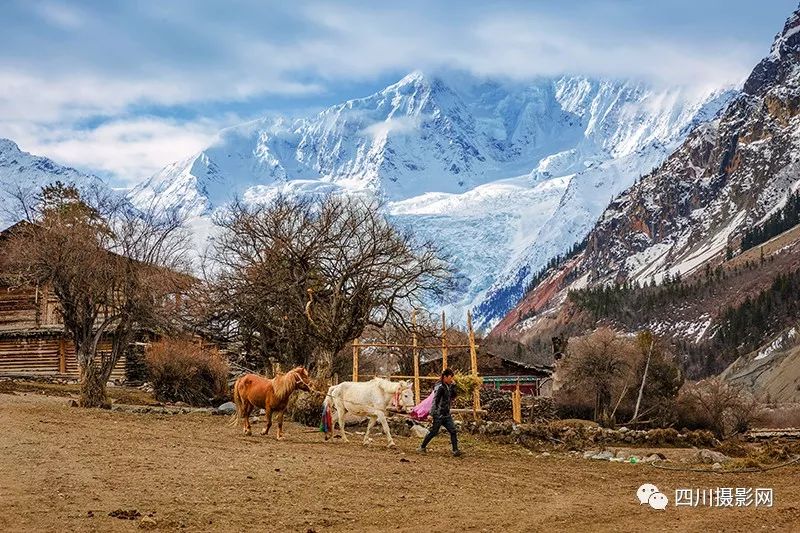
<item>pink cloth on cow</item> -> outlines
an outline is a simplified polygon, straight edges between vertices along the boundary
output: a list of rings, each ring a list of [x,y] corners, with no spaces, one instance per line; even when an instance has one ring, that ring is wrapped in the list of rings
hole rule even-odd
[[[428,417],[429,413],[430,413],[434,398],[434,394],[432,391],[431,394],[412,409],[410,413],[411,418],[418,420],[423,420]]]

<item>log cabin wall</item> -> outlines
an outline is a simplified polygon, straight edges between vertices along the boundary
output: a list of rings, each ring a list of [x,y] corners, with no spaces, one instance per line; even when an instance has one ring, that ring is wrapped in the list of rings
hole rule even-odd
[[[12,287],[0,285],[0,374],[49,375],[64,375],[78,379],[79,371],[73,342],[64,332],[58,309],[58,302],[51,291],[38,287]],[[111,380],[125,380],[126,361],[123,354],[112,372]],[[99,351],[110,351],[110,341],[100,342]]]
[[[15,331],[29,329],[34,329],[39,327],[39,310],[37,304],[36,288],[16,288],[4,286],[0,286],[0,331]]]
[[[80,374],[75,353],[74,344],[62,334],[55,333],[32,335],[0,334],[0,374],[41,375],[62,375],[78,379]],[[122,381],[126,380],[126,359],[124,355],[120,357],[111,375],[111,380]],[[111,348],[109,340],[100,343],[99,350],[103,352],[109,352]]]

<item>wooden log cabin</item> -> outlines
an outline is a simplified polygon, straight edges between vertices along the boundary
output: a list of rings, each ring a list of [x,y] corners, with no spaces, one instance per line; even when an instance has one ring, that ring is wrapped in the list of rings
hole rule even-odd
[[[9,286],[0,282],[0,375],[63,376],[78,379],[79,373],[74,344],[71,338],[65,331],[58,309],[58,302],[48,287]],[[123,355],[112,372],[111,380],[124,381],[126,377],[126,356]],[[110,350],[110,341],[100,343],[100,350]]]
[[[75,379],[80,377],[73,339],[65,330],[59,311],[59,302],[48,286],[13,285],[0,276],[0,376],[56,376]],[[129,376],[141,373],[141,363],[136,357],[134,361],[129,361],[131,354],[130,349],[128,355],[123,353],[112,372],[110,379],[117,382],[125,381]],[[0,232],[0,254],[2,254],[4,243],[17,227],[28,222],[20,222]],[[111,351],[111,341],[101,341],[99,351]]]

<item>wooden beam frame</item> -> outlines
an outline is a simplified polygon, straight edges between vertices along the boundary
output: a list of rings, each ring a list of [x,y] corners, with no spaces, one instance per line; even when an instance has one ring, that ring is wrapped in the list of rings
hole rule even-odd
[[[442,311],[442,334],[441,338],[442,350],[442,371],[448,368],[448,354],[447,335],[446,320],[446,316],[444,311]]]
[[[393,375],[388,378],[409,379],[414,379],[415,403],[419,404],[421,398],[420,381],[424,379],[438,380],[438,377],[426,376],[420,376],[420,350],[427,349],[440,349],[442,354],[442,370],[448,369],[448,352],[450,348],[469,348],[470,356],[471,375],[475,378],[479,377],[477,355],[477,349],[481,346],[476,343],[472,322],[472,313],[468,310],[467,317],[469,340],[468,344],[447,344],[447,325],[445,311],[441,314],[442,326],[441,344],[437,345],[422,345],[418,343],[417,324],[417,309],[412,311],[412,344],[397,343],[361,342],[358,338],[352,342],[353,354],[353,365],[352,380],[357,382],[359,377],[358,368],[359,353],[362,348],[412,348],[413,358],[413,376],[405,376]],[[480,387],[476,387],[473,391],[473,406],[472,411],[476,421],[479,415],[486,412],[481,409],[480,396]],[[453,410],[453,412],[459,412],[464,410]]]
[[[414,344],[392,343],[371,343],[363,342],[358,345],[363,348],[371,347],[386,348],[414,348],[415,346],[419,349],[440,349],[442,345],[423,345],[419,344],[415,345]],[[447,348],[471,348],[472,344],[448,344]],[[480,344],[475,344],[476,349],[480,347]]]
[[[471,373],[473,377],[478,378],[477,347],[475,341],[475,337],[472,322],[472,316],[471,311],[468,311],[467,316],[468,329],[470,349]],[[478,413],[481,409],[480,398],[480,391],[477,386],[473,391],[473,411],[475,420],[478,420]]]
[[[353,354],[352,377],[352,381],[358,382],[359,377],[359,361],[360,343],[358,338],[353,341]]]
[[[420,404],[420,384],[419,351],[418,347],[417,332],[416,311],[415,309],[412,313],[413,357],[414,385],[415,404]]]

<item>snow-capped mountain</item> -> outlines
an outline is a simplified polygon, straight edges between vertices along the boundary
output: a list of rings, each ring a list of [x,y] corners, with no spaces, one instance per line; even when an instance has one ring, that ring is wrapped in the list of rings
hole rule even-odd
[[[677,151],[649,176],[617,198],[603,215],[588,241],[587,256],[593,279],[599,280],[623,277],[643,282],[653,279],[658,283],[664,275],[689,274],[729,247],[735,251],[739,246],[739,238],[745,229],[762,224],[769,215],[782,207],[791,193],[800,189],[800,10],[788,19],[783,30],[776,38],[769,55],[756,66],[744,84],[742,92],[716,120],[697,128]]]
[[[11,140],[0,138],[0,230],[5,228],[23,218],[25,214],[18,199],[20,195],[27,198],[39,191],[42,186],[58,181],[75,185],[82,189],[93,187],[105,188],[106,186],[100,178],[83,173],[73,168],[60,165],[47,158],[33,155],[23,151]]]
[[[435,241],[453,257],[460,272],[460,293],[444,304],[459,317],[467,307],[477,307],[476,322],[483,327],[493,324],[518,301],[532,272],[583,238],[611,198],[662,161],[696,124],[713,117],[735,93],[730,90],[691,91],[679,88],[654,88],[639,82],[568,77],[520,82],[480,79],[462,73],[428,76],[416,71],[378,93],[328,108],[314,116],[300,119],[268,118],[223,130],[216,141],[201,153],[169,166],[140,184],[131,195],[135,203],[157,202],[203,217],[235,196],[256,202],[278,189],[297,194],[340,192],[376,195],[385,201],[390,215],[422,237]]]
[[[648,329],[675,342],[687,370],[696,378],[719,372],[739,357],[726,374],[730,379],[740,380],[772,393],[758,376],[770,376],[785,365],[793,366],[798,342],[795,336],[799,316],[793,280],[800,275],[800,227],[795,223],[796,199],[800,186],[800,8],[789,17],[767,56],[752,70],[741,91],[716,118],[696,127],[675,151],[647,175],[616,197],[605,209],[585,241],[587,246],[541,276],[539,281],[493,330],[492,335],[510,335],[541,346],[557,336],[570,336],[605,323],[632,332]],[[797,367],[792,368],[791,379],[777,381],[796,400]]]

